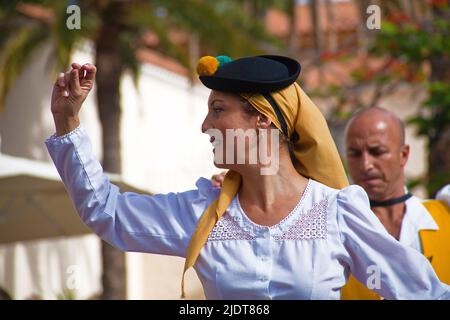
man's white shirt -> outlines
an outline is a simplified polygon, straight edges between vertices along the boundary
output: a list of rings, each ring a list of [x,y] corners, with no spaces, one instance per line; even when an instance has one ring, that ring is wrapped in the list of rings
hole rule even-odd
[[[419,234],[419,230],[438,230],[439,228],[431,215],[422,203],[425,201],[413,196],[405,202],[406,208],[405,214],[403,218],[401,229],[399,242],[413,248],[422,253],[423,251]],[[443,201],[450,206],[450,184],[448,184],[439,191],[436,196],[436,199]]]
[[[399,241],[403,244],[413,248],[422,253],[423,251],[420,239],[419,232],[421,230],[439,230],[438,226],[434,220],[431,215],[422,203],[422,200],[414,196],[405,201],[406,210],[401,226],[400,237]]]

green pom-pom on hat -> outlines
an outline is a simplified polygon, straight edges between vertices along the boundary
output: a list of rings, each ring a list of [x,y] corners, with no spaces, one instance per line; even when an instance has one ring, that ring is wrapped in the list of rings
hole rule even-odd
[[[225,64],[231,62],[232,60],[229,56],[223,55],[219,56],[216,57],[216,58],[219,62],[219,67],[221,67]]]

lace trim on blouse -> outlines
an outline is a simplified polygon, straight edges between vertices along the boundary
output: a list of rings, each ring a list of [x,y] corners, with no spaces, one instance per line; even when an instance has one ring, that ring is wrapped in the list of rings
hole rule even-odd
[[[232,218],[228,213],[225,213],[217,223],[209,235],[208,241],[213,241],[236,240],[253,240],[257,238],[252,235],[247,231],[246,231],[235,221]]]
[[[274,229],[285,223],[288,220],[297,212],[309,192],[311,183],[311,179],[309,179],[306,187],[300,199],[294,208],[290,211],[288,215],[276,224],[268,227],[269,229]],[[245,220],[250,224],[258,228],[268,228],[264,226],[258,224],[254,222],[246,215],[244,210],[242,208],[239,201],[239,195],[237,194],[235,199],[239,209],[241,212]]]
[[[274,237],[275,241],[292,240],[324,239],[326,239],[327,235],[327,217],[328,197],[319,202],[314,204],[312,208],[308,210],[305,214],[303,214],[284,232],[280,235]]]
[[[314,205],[291,224],[282,234],[273,236],[275,241],[294,240],[321,239],[326,239],[327,235],[327,216],[328,198],[325,198]],[[213,229],[208,237],[208,241],[243,240],[255,240],[258,236],[251,234],[247,228],[243,228],[237,221],[226,212]],[[274,226],[268,227],[272,229],[286,222],[299,208],[309,189],[310,183],[309,182],[300,200],[292,211],[282,220]],[[245,218],[255,226],[263,227],[252,222],[244,215]]]

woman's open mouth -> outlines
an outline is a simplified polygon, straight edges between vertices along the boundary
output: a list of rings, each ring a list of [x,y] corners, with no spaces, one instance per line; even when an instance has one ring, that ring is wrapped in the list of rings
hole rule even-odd
[[[222,140],[218,138],[214,137],[212,137],[210,138],[210,142],[212,145],[212,152],[214,152],[215,153],[217,148],[221,149],[222,147]]]
[[[222,141],[221,139],[216,139],[216,137],[215,136],[211,136],[210,141],[210,143],[214,146],[212,147],[216,147],[223,142]]]

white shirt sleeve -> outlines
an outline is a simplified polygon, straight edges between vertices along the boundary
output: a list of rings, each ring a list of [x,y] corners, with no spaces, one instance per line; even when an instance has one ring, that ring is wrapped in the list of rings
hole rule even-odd
[[[201,214],[210,202],[212,186],[209,180],[202,178],[198,180],[197,185],[198,189],[180,193],[159,194],[151,196],[132,193],[120,193],[119,188],[108,180],[100,164],[92,154],[90,141],[82,126],[68,134],[60,137],[52,137],[46,140],[46,146],[73,202],[76,209],[84,223],[103,239],[119,249],[125,251],[145,252],[180,256],[184,257],[190,240]]]
[[[440,189],[436,196],[436,199],[439,200],[444,201],[449,207],[450,205],[450,184],[449,184],[444,187]]]
[[[413,249],[403,245],[390,235],[370,208],[368,196],[360,186],[350,186],[340,191],[337,196],[337,217],[342,241],[349,255],[348,264],[351,272],[358,280],[383,297],[389,299],[450,299],[450,287],[439,281],[429,261],[420,253]]]

